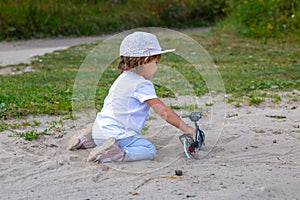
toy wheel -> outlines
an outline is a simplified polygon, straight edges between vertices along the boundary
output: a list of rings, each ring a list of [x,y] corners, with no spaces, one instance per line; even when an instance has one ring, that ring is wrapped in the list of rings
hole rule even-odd
[[[180,139],[184,147],[184,151],[187,157],[187,158],[191,159],[195,157],[192,155],[196,153],[195,152],[191,152],[191,145],[193,142],[194,141],[190,138],[185,136],[183,137],[180,138]]]

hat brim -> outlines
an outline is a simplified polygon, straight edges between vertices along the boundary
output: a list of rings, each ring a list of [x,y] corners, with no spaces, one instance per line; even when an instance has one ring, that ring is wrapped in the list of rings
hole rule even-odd
[[[176,51],[176,49],[169,49],[167,50],[160,51],[162,52],[160,54],[168,53]]]
[[[162,50],[157,51],[153,51],[149,54],[151,55],[145,55],[148,56],[152,56],[161,54],[170,53],[176,51],[176,49],[169,49],[165,50],[161,51]]]

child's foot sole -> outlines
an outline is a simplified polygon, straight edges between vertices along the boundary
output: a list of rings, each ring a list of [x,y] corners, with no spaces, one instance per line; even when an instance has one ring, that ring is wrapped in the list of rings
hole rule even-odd
[[[109,138],[100,146],[95,147],[90,153],[87,160],[88,162],[95,161],[98,156],[99,155],[105,153],[106,150],[112,147],[115,143],[115,138]]]
[[[122,158],[124,154],[124,151],[120,148],[118,144],[116,144],[116,139],[114,138],[109,138],[100,146],[95,147],[90,153],[90,154],[87,160],[89,162],[99,160],[97,161],[103,162],[103,159],[106,158],[106,160],[115,161],[119,160],[117,158],[121,156]]]
[[[83,144],[81,143],[79,138],[77,136],[73,136],[68,142],[67,145],[67,149],[71,151],[78,149],[79,149],[81,148]]]
[[[90,125],[81,132],[81,134],[77,134],[70,138],[70,139],[67,144],[67,149],[71,151],[75,150],[82,149],[92,148],[96,146],[96,145],[94,142],[91,133],[92,135],[92,126]]]

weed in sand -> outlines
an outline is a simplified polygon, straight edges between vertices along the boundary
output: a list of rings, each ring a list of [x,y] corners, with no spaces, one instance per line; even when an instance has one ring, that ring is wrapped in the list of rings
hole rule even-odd
[[[4,120],[0,120],[0,132],[5,130],[14,129],[22,128],[27,127],[33,127],[38,126],[42,123],[41,122],[34,119],[33,121],[28,121],[26,120],[21,122],[9,123]]]
[[[147,134],[149,130],[149,126],[147,125],[145,125],[142,130],[141,133],[141,135],[147,135]]]
[[[262,103],[263,101],[264,103],[264,98],[260,97],[251,97],[249,101],[250,105],[258,105]]]
[[[286,116],[282,115],[264,115],[267,117],[278,119],[283,119],[288,118]]]
[[[48,133],[49,129],[46,129],[42,131],[32,130],[23,132],[19,132],[13,131],[13,134],[11,135],[8,136],[10,137],[20,137],[25,139],[26,140],[34,140],[39,138],[40,136],[45,135]]]
[[[278,94],[272,94],[271,97],[273,103],[278,103],[282,101],[281,96]]]
[[[189,104],[183,103],[185,104],[177,105],[169,105],[170,108],[176,110],[182,110],[180,109],[190,111],[194,111],[199,109],[199,106],[196,104]]]
[[[228,113],[227,118],[237,117],[238,115],[238,113],[234,113],[233,114],[229,114]]]

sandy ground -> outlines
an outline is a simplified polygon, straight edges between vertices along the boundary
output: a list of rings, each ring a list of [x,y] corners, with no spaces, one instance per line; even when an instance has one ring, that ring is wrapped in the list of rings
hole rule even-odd
[[[87,120],[80,119],[75,121],[52,116],[30,116],[27,121],[37,120],[44,122],[38,127],[34,127],[42,130],[55,123],[55,129],[37,140],[29,141],[16,137],[7,137],[13,133],[9,129],[0,133],[0,161],[1,199],[128,199],[300,199],[300,127],[299,102],[300,90],[288,93],[281,93],[282,102],[276,104],[267,101],[257,106],[250,106],[245,103],[240,107],[227,104],[224,119],[223,130],[220,136],[214,132],[214,126],[210,126],[213,110],[204,104],[210,100],[208,96],[201,97],[198,102],[204,115],[199,124],[206,133],[206,145],[204,150],[200,152],[200,160],[188,160],[183,153],[182,146],[178,139],[180,132],[163,122],[152,113],[151,120],[147,120],[148,132],[147,137],[155,144],[158,150],[157,157],[152,161],[144,161],[112,164],[90,163],[85,162],[90,150],[66,151],[66,144],[71,135],[81,130]],[[191,100],[191,97],[181,97],[176,100],[163,100],[167,103],[171,101],[184,102]],[[183,176],[175,176],[174,170],[183,170]],[[30,126],[16,131],[22,131],[32,129]],[[293,96],[298,97],[298,101],[292,101]],[[10,122],[16,123],[16,120]]]

